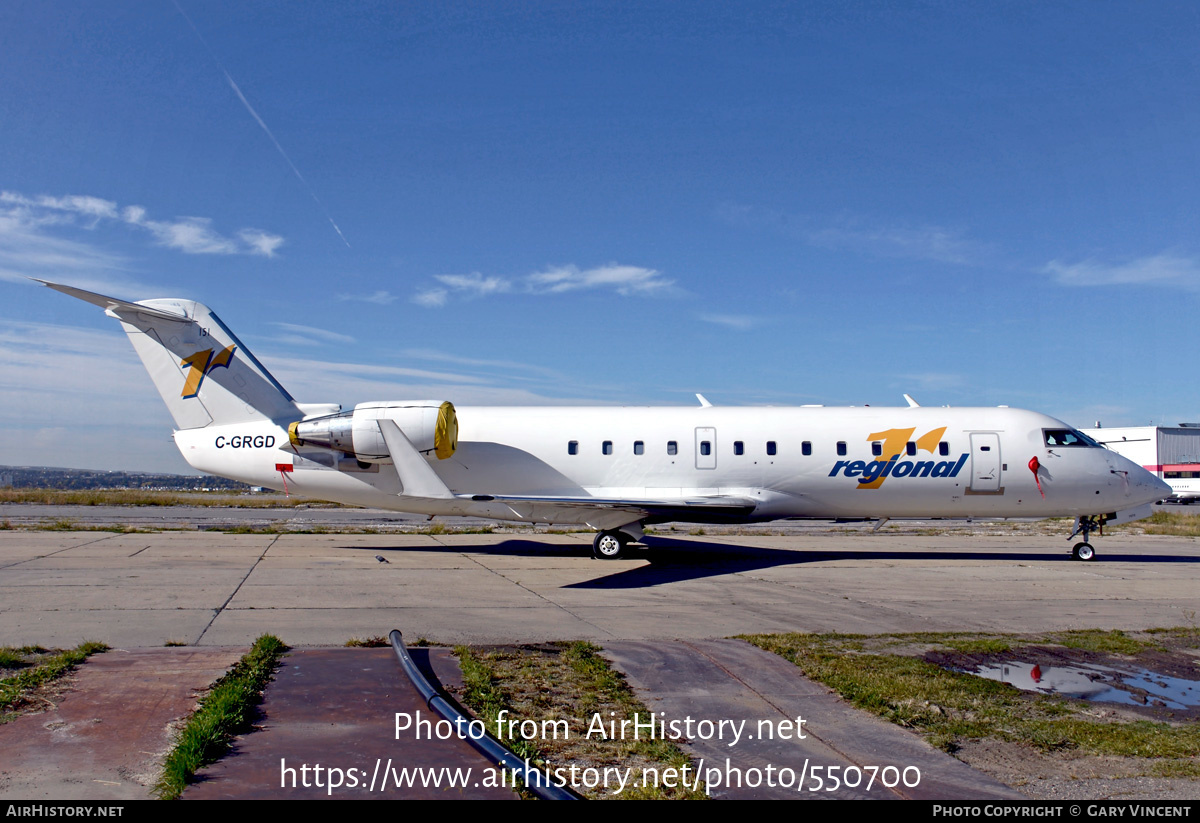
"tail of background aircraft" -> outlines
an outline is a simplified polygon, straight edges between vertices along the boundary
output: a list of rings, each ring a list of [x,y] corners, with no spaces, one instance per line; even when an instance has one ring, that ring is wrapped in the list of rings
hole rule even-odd
[[[179,299],[154,299],[132,303],[59,284],[39,281],[54,289],[104,308],[107,315],[119,319],[180,430],[201,428],[212,423],[223,424],[268,420],[285,424],[303,416],[292,397],[208,307],[194,301]]]

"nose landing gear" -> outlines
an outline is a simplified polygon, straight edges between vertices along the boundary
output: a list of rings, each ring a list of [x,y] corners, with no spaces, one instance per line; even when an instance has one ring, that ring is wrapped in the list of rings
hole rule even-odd
[[[1104,520],[1103,516],[1097,515],[1095,516],[1081,516],[1077,518],[1074,529],[1067,539],[1069,540],[1078,534],[1082,534],[1084,541],[1074,545],[1071,552],[1072,559],[1082,561],[1091,561],[1095,559],[1096,553],[1094,548],[1088,541],[1090,532],[1094,530],[1102,531]]]

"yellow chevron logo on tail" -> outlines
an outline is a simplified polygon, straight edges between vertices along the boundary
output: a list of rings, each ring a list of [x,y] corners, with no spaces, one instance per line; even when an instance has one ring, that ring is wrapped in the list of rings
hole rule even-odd
[[[231,344],[214,356],[212,349],[201,350],[182,360],[179,366],[188,366],[189,370],[181,394],[182,399],[192,398],[197,396],[204,378],[214,369],[220,367],[228,367],[232,359],[236,346]]]

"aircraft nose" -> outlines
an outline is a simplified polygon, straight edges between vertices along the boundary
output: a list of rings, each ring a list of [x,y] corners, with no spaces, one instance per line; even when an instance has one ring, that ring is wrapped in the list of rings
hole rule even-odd
[[[1167,499],[1173,494],[1173,490],[1169,484],[1147,471],[1138,467],[1135,485],[1140,497],[1144,498],[1148,502],[1154,502]]]

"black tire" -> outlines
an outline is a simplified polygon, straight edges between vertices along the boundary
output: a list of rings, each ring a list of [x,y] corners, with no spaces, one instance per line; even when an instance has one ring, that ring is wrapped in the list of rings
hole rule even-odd
[[[1091,561],[1095,559],[1095,551],[1091,544],[1082,541],[1074,546],[1072,552],[1072,558],[1076,560],[1085,561]]]
[[[593,543],[593,556],[599,559],[612,560],[618,559],[624,556],[628,540],[624,534],[618,531],[600,531],[595,537]]]

